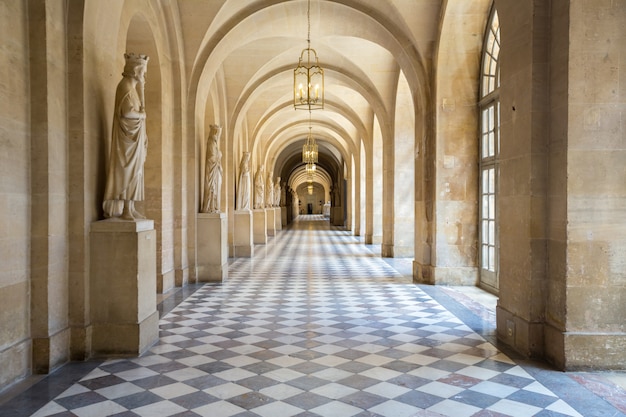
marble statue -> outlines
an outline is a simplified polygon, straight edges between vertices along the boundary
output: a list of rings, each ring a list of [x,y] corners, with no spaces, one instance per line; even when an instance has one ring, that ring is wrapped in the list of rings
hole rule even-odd
[[[250,197],[250,187],[251,189],[250,170],[249,164],[250,158],[250,152],[244,152],[240,164],[240,172],[236,198],[237,198],[236,204],[237,210],[251,210]]]
[[[288,206],[287,195],[288,197],[287,190],[288,186],[286,184],[285,186],[281,188],[281,192],[280,205],[283,206]]]
[[[339,184],[335,184],[335,185],[332,190],[333,190],[333,198],[334,196],[333,202],[333,206],[338,207],[342,206],[341,201],[341,196],[340,191]]]
[[[265,189],[266,191],[266,207],[271,209],[274,205],[274,196],[273,175],[273,171],[270,171],[267,177]]]
[[[220,196],[222,181],[222,169],[221,162],[222,154],[219,148],[219,140],[221,133],[221,127],[217,125],[210,125],[210,133],[207,140],[205,175],[204,188],[204,197],[201,211],[204,213],[220,213]]]
[[[145,75],[147,70],[148,56],[128,52],[125,56],[125,64],[121,79],[116,90],[111,141],[103,206],[105,218],[119,217],[125,220],[146,219],[143,215],[135,209],[134,201],[144,201],[144,165],[147,153],[148,139],[146,132],[146,118],[144,96]]]
[[[254,193],[255,191],[254,206],[255,209],[263,209],[265,206],[265,201],[264,190],[265,186],[264,171],[264,167],[265,166],[261,165],[258,170],[255,177],[255,186]]]
[[[275,184],[274,187],[274,206],[276,207],[280,207],[281,203],[281,188],[280,184],[281,178],[279,177],[278,176]]]

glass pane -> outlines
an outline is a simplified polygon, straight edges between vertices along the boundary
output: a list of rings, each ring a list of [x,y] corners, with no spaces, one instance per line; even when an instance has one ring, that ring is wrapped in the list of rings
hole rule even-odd
[[[488,170],[483,170],[482,173],[482,192],[483,194],[487,192],[488,188],[489,180]]]
[[[497,121],[496,126],[497,144],[496,155],[499,155],[500,145],[500,104],[498,101],[496,104],[496,113]]]
[[[488,170],[489,174],[489,187],[488,189],[489,193],[495,193],[495,169],[493,168],[491,168]]]
[[[495,120],[494,116],[495,110],[494,106],[490,106],[488,109],[488,129],[489,131],[493,131],[495,127]]]
[[[482,248],[482,260],[481,267],[484,269],[489,269],[489,259],[488,255],[489,255],[488,251],[488,247],[484,246]]]
[[[490,29],[490,33],[489,33],[486,46],[486,50],[488,51],[492,51],[496,42],[496,34],[493,29]]]
[[[483,134],[482,149],[482,158],[486,158],[490,156],[489,153],[489,136],[490,135],[486,134],[484,136]]]
[[[481,239],[483,243],[487,241],[487,237],[489,236],[489,221],[487,221],[483,220],[482,223],[482,239]]]
[[[482,200],[482,217],[483,219],[487,219],[490,218],[489,213],[489,196],[487,195],[483,195]]]
[[[495,271],[495,248],[493,247],[489,247],[489,270]]]
[[[495,195],[491,194],[488,198],[489,198],[489,204],[488,202],[489,208],[489,218],[491,219],[495,219]]]
[[[495,246],[495,221],[489,221],[489,242],[488,240],[489,245],[491,245]]]

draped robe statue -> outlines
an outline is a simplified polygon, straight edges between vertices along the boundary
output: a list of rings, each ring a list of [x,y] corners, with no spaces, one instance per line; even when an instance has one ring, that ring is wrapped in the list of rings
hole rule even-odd
[[[126,61],[122,79],[117,86],[113,119],[111,143],[103,206],[105,218],[118,217],[127,220],[144,219],[145,217],[135,209],[134,201],[144,201],[144,165],[147,153],[148,139],[146,132],[146,117],[143,93],[148,60],[147,56],[130,53],[124,55]]]
[[[207,141],[206,160],[205,172],[204,193],[202,208],[202,213],[216,213],[220,212],[220,196],[222,181],[222,171],[221,160],[222,154],[219,148],[219,138],[221,134],[221,127],[217,125],[210,125],[210,133]]]
[[[280,207],[281,199],[281,188],[280,184],[281,178],[279,177],[278,176],[275,184],[274,187],[274,206],[276,207]]]
[[[242,158],[240,165],[240,173],[238,186],[237,191],[237,210],[251,210],[250,197],[250,191],[251,186],[250,171],[249,163],[250,157],[250,152],[244,152]]]
[[[265,186],[264,171],[264,167],[265,166],[261,165],[258,170],[255,177],[255,187],[254,192],[255,190],[254,207],[256,209],[263,209],[265,206],[265,201],[264,190]]]
[[[265,206],[268,208],[272,208],[274,205],[274,189],[272,175],[273,177],[273,171],[270,171],[267,177],[266,185],[265,189],[266,193],[266,202]]]

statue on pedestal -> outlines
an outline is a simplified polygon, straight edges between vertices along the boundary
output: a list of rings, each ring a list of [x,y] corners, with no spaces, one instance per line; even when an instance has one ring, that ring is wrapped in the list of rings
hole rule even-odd
[[[272,208],[274,205],[274,196],[273,175],[273,171],[270,171],[267,177],[266,185],[265,190],[266,188],[266,204],[265,204],[267,208]]]
[[[281,178],[279,177],[278,176],[275,184],[274,187],[274,206],[276,207],[280,207],[281,199],[281,188],[280,184]]]
[[[240,164],[240,173],[236,199],[237,199],[236,203],[237,210],[251,210],[250,197],[250,190],[251,186],[249,161],[250,159],[250,152],[244,152]]]
[[[283,206],[287,206],[289,205],[287,200],[288,196],[287,191],[288,186],[286,184],[285,186],[281,188],[281,192],[280,205]]]
[[[210,133],[207,142],[206,158],[203,205],[200,212],[207,213],[220,213],[220,196],[222,181],[222,171],[221,160],[222,154],[219,148],[219,138],[221,134],[221,127],[217,125],[210,125]]]
[[[265,186],[264,171],[264,167],[265,166],[261,165],[258,170],[255,177],[255,188],[254,209],[263,209],[265,206],[264,188]]]
[[[109,152],[109,162],[107,170],[107,177],[103,205],[105,218],[119,217],[125,220],[145,219],[145,217],[135,209],[134,201],[144,201],[144,165],[147,153],[148,139],[146,132],[146,118],[144,98],[145,75],[149,56],[131,53],[124,54],[125,62],[123,77],[119,83],[116,90],[112,130],[111,146]]]

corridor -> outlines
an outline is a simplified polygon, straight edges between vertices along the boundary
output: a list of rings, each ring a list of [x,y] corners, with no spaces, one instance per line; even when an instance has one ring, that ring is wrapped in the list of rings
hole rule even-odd
[[[444,288],[418,286],[392,266],[399,260],[384,260],[349,233],[330,226],[323,216],[302,216],[263,246],[256,246],[254,258],[231,259],[228,282],[203,285],[166,311],[176,296],[164,301],[159,342],[140,358],[71,363],[0,406],[0,416],[159,417],[173,416],[248,417],[378,416],[393,417],[426,416],[621,416],[620,408],[585,387],[583,374],[565,374],[529,361],[518,361],[494,347],[490,326],[472,309],[450,297]]]

